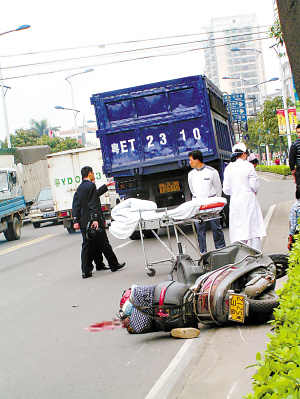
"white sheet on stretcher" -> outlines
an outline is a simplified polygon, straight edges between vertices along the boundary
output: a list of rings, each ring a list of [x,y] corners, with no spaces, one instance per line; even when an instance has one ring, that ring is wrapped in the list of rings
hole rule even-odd
[[[220,202],[225,205],[227,202],[225,198],[221,197],[211,197],[213,198],[198,199],[194,199],[191,201],[186,202],[173,209],[165,211],[157,211],[157,206],[155,202],[133,198],[123,201],[113,208],[111,213],[113,221],[108,230],[118,239],[125,239],[131,236],[136,229],[140,218],[146,221],[161,219],[165,219],[166,215],[174,220],[185,220],[196,216],[204,212],[207,214],[211,213],[215,214],[216,210],[212,209],[212,210],[199,211],[200,206],[203,205]]]

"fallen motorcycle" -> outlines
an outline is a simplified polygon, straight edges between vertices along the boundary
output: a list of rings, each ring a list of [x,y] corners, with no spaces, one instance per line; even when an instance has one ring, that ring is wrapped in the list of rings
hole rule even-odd
[[[203,255],[197,266],[186,255],[182,255],[181,261],[177,263],[177,271],[178,281],[166,281],[155,286],[144,286],[146,291],[151,287],[151,297],[143,294],[143,287],[139,287],[139,296],[127,292],[127,299],[121,303],[120,318],[127,321],[127,325],[131,328],[131,332],[170,331],[174,328],[196,326],[198,322],[222,325],[234,322],[244,323],[248,318],[258,322],[268,319],[278,305],[278,297],[275,292],[276,279],[285,276],[288,265],[288,256],[284,254],[272,254],[268,256],[257,250],[241,242],[237,242],[221,249],[212,251]],[[125,304],[129,304],[136,314],[132,315],[123,311]],[[145,320],[147,321],[147,329],[140,328]],[[139,326],[140,331],[135,330],[135,324]],[[138,323],[135,318],[139,318]]]

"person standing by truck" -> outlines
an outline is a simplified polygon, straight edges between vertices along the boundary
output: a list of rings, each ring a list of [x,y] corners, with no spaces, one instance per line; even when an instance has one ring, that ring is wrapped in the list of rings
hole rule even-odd
[[[110,268],[113,273],[125,266],[125,262],[119,263],[117,258],[109,242],[105,229],[105,223],[101,208],[101,206],[94,181],[94,175],[93,170],[90,166],[86,166],[81,169],[82,183],[78,186],[77,193],[78,205],[74,207],[74,229],[81,229],[83,240],[82,245],[81,258],[82,278],[87,278],[92,277],[92,262],[94,255],[94,249],[104,254],[108,262]],[[89,226],[96,231],[92,238],[89,234],[90,230]]]
[[[295,182],[297,187],[300,183],[300,124],[298,124],[296,128],[297,136],[298,134],[298,139],[291,144],[289,155],[289,166]]]
[[[213,168],[204,164],[203,161],[203,153],[199,150],[196,150],[189,152],[189,161],[190,165],[193,169],[188,173],[188,181],[190,190],[192,194],[193,198],[207,198],[216,196],[221,197],[222,193],[222,188],[220,178],[218,172]],[[213,237],[216,249],[224,247],[226,245],[224,235],[221,224],[220,219],[215,219],[209,221],[213,233]],[[196,225],[199,247],[202,254],[207,252],[206,235],[206,223],[197,223]]]
[[[261,238],[267,235],[262,214],[256,195],[259,188],[259,182],[257,174],[252,164],[247,162],[248,152],[245,143],[237,143],[232,149],[232,153],[231,161],[225,169],[224,173],[223,190],[226,195],[230,195],[229,231],[231,242],[241,241],[245,243],[249,241],[251,246],[256,249],[261,250]]]

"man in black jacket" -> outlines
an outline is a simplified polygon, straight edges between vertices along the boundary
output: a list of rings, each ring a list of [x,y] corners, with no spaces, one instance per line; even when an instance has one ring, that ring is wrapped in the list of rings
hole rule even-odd
[[[73,202],[74,229],[81,229],[83,239],[82,246],[81,256],[82,278],[92,277],[92,272],[93,267],[92,263],[93,259],[97,259],[97,250],[99,253],[99,257],[104,254],[108,262],[110,268],[112,272],[116,271],[125,266],[125,262],[119,263],[117,258],[109,242],[105,229],[105,223],[101,208],[101,204],[98,196],[104,193],[108,190],[107,185],[103,185],[97,192],[94,182],[94,174],[92,168],[88,166],[81,168],[82,181],[77,190],[76,203]],[[91,223],[91,227],[96,230],[96,234],[92,238],[87,235],[89,221]],[[110,180],[108,184],[114,184]]]
[[[291,148],[290,146],[289,161],[289,165],[297,187],[300,183],[300,124],[298,124],[296,128],[297,136],[298,134],[298,139],[292,143]]]

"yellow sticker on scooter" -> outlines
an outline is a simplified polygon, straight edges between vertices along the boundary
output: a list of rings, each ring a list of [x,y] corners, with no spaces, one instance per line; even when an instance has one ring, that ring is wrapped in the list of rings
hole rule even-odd
[[[244,323],[245,315],[245,299],[243,295],[231,294],[229,296],[229,315],[228,317],[230,321],[234,321],[242,323]]]

